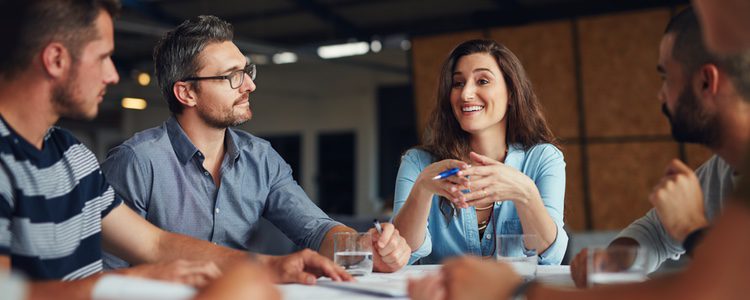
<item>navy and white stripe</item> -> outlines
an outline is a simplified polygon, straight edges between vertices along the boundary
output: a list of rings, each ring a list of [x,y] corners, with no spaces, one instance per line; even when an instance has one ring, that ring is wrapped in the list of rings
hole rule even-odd
[[[121,202],[104,178],[93,153],[66,131],[58,128],[52,128],[45,137],[42,150],[37,149],[15,133],[0,116],[0,215],[0,255],[10,255],[12,267],[34,279],[50,279],[73,280],[96,274],[102,270],[101,221],[104,216]]]

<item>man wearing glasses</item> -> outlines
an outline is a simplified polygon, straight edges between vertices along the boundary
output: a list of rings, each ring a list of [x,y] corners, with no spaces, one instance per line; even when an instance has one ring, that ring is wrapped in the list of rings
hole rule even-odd
[[[155,72],[163,97],[167,100],[172,116],[161,126],[143,131],[112,150],[102,167],[108,180],[127,203],[149,221],[162,228],[237,249],[248,249],[252,230],[262,216],[269,220],[299,246],[314,249],[329,258],[333,256],[333,232],[355,231],[331,219],[309,200],[301,187],[293,180],[290,168],[268,142],[243,131],[230,128],[251,120],[250,95],[255,89],[256,69],[232,42],[233,35],[231,25],[213,16],[202,16],[185,22],[165,35],[154,50]],[[396,271],[407,263],[411,250],[392,225],[386,223],[381,234],[373,233],[374,257],[374,270],[386,272]],[[116,266],[110,258],[110,267]]]

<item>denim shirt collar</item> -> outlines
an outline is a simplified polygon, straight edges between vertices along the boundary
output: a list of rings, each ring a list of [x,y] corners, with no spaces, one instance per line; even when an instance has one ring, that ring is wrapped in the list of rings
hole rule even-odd
[[[164,123],[173,149],[177,157],[182,164],[186,164],[190,159],[199,153],[199,150],[190,140],[175,117],[172,116]],[[225,142],[227,153],[234,163],[239,157],[240,151],[236,143],[237,137],[235,132],[228,127],[225,137]],[[200,159],[202,162],[202,155]]]

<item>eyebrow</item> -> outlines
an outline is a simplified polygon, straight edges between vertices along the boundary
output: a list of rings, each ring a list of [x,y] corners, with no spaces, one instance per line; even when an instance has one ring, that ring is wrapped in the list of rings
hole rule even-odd
[[[243,67],[239,67],[235,65],[235,66],[230,67],[219,73],[222,74],[223,74],[238,70],[245,68]]]
[[[102,59],[107,57],[112,56],[115,50],[113,49],[101,55],[100,58],[102,58]]]
[[[240,70],[246,68],[250,63],[249,61],[245,60],[245,62],[243,66],[239,66],[235,65],[228,68],[222,71],[220,74],[223,74],[238,70]]]
[[[495,74],[490,69],[486,68],[478,68],[474,70],[471,72],[474,73],[485,71],[488,72],[494,76]],[[458,75],[463,74],[459,71],[457,71],[452,74],[454,75]]]

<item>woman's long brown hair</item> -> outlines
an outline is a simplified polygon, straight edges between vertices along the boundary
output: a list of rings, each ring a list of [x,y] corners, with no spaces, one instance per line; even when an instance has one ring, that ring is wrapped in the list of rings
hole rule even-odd
[[[542,143],[549,143],[559,147],[557,139],[550,129],[542,112],[540,104],[524,69],[517,57],[505,46],[492,40],[482,40],[478,39],[464,42],[458,45],[450,54],[442,66],[438,85],[437,102],[430,116],[420,148],[430,153],[436,161],[447,159],[458,159],[462,160],[468,157],[471,150],[470,145],[470,134],[462,129],[454,114],[450,99],[453,82],[453,74],[456,64],[461,57],[477,53],[485,53],[494,57],[502,73],[508,92],[508,107],[506,111],[507,125],[506,144],[518,144],[525,150]],[[447,199],[441,196],[440,211],[448,221],[455,215],[456,210]]]

